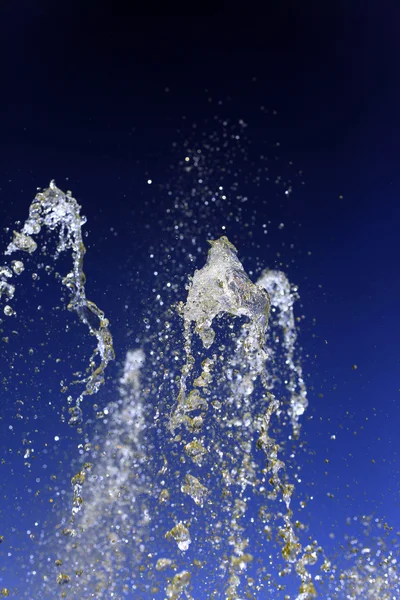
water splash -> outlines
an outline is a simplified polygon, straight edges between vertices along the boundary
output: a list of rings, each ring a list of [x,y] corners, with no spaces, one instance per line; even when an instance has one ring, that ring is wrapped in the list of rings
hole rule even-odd
[[[102,411],[103,427],[85,447],[82,463],[72,481],[75,497],[73,520],[63,516],[57,530],[56,541],[43,547],[42,564],[34,567],[47,578],[38,593],[37,577],[26,597],[53,597],[110,599],[123,596],[146,599],[241,598],[287,597],[284,575],[295,572],[300,578],[296,600],[308,600],[316,594],[310,571],[322,552],[316,541],[304,542],[302,525],[291,512],[293,488],[283,458],[286,443],[282,421],[288,414],[295,439],[300,435],[300,419],[307,407],[307,395],[298,353],[294,312],[297,290],[280,271],[266,271],[254,285],[238,259],[234,246],[224,237],[213,242],[206,265],[193,275],[186,300],[178,310],[183,324],[184,343],[172,326],[151,306],[147,315],[156,328],[155,345],[145,361],[141,350],[128,353],[120,383],[120,397]],[[255,213],[246,220],[246,199],[239,191],[239,180],[249,183],[251,166],[241,145],[242,133],[224,124],[222,135],[185,149],[185,169],[192,171],[195,183],[188,194],[180,180],[169,224],[174,241],[160,246],[165,255],[162,271],[175,294],[179,288],[171,267],[186,272],[187,260],[194,261],[204,239],[211,236],[210,215],[228,226],[239,222],[254,228],[259,224]],[[71,295],[70,307],[95,335],[98,343],[76,410],[76,423],[81,419],[80,399],[98,389],[107,363],[113,357],[111,337],[103,339],[100,324],[104,317],[85,297],[80,207],[68,191],[65,195],[52,184],[34,200],[32,215],[10,245],[8,251],[34,254],[38,245],[34,238],[43,226],[59,233],[59,252],[73,251],[73,269],[63,280]],[[349,541],[348,563],[343,567],[325,560],[320,570],[329,574],[326,588],[322,576],[315,577],[322,597],[343,600],[347,598],[388,599],[399,593],[397,570],[398,544],[385,544],[381,535],[374,547],[363,539]],[[24,271],[24,262],[15,260],[0,269],[0,296],[6,303],[5,316],[13,316],[14,278]],[[284,566],[276,579],[272,571],[282,557]],[[281,390],[289,392],[288,411],[282,411],[287,399]],[[228,172],[235,172],[234,185],[229,186]],[[100,378],[93,360],[100,357]],[[167,305],[166,289],[159,290]],[[258,171],[257,178],[266,176],[265,170]]]
[[[371,515],[364,515],[360,518],[354,517],[347,517],[347,526],[352,528],[340,545],[340,551],[337,556],[326,562],[327,567],[324,571],[329,575],[323,582],[321,591],[334,600],[357,600],[361,599],[370,600],[398,600],[400,592],[399,562],[400,552],[400,531],[395,532],[386,522]]]
[[[282,284],[288,282],[274,272],[262,276],[263,287],[251,282],[237,256],[237,249],[224,236],[212,242],[205,266],[196,272],[190,284],[186,303],[180,305],[179,311],[184,321],[184,344],[186,359],[182,371],[177,403],[171,416],[169,426],[172,434],[183,425],[194,437],[188,443],[186,435],[184,446],[186,454],[189,445],[198,444],[202,448],[198,438],[203,428],[209,406],[207,397],[213,394],[213,371],[218,356],[205,357],[202,363],[200,375],[189,384],[196,362],[192,347],[193,332],[198,335],[205,349],[209,350],[215,342],[214,321],[219,317],[246,317],[236,338],[234,354],[222,361],[222,377],[228,377],[231,392],[225,402],[235,410],[230,418],[220,412],[214,413],[214,419],[221,428],[213,443],[214,456],[218,456],[217,463],[225,490],[223,508],[227,516],[224,527],[232,550],[227,565],[228,581],[224,597],[234,600],[240,598],[241,577],[253,556],[245,551],[249,544],[243,524],[248,508],[248,499],[244,493],[248,486],[257,488],[274,500],[280,496],[286,507],[286,512],[282,514],[283,524],[278,526],[277,534],[282,544],[282,556],[286,563],[288,572],[294,567],[301,580],[298,600],[310,600],[317,596],[311,576],[306,567],[314,562],[308,546],[301,557],[302,547],[293,525],[290,504],[294,486],[286,482],[285,464],[279,456],[280,447],[269,434],[271,419],[281,404],[269,390],[268,377],[265,372],[268,355],[265,344],[271,300],[267,289],[272,291],[274,305],[281,308],[281,324],[286,334],[286,347],[293,366],[294,325],[291,296]],[[258,430],[258,448],[264,452],[267,462],[264,472],[273,491],[267,492],[267,486],[258,486],[256,465],[252,459],[252,438]],[[189,493],[190,483],[196,482],[197,502],[201,507],[210,490],[197,478],[187,472],[181,488],[183,493]],[[255,417],[251,399],[259,379],[264,389],[263,399],[260,406],[265,414]],[[223,433],[231,430],[233,424],[235,430],[229,434],[237,443],[234,456],[223,441]],[[238,492],[232,492],[232,487],[238,487]],[[174,440],[181,440],[179,435]]]
[[[143,351],[138,349],[127,352],[123,373],[120,379],[119,399],[108,404],[103,411],[106,427],[102,435],[98,434],[86,448],[86,460],[90,459],[91,468],[83,467],[86,471],[84,478],[81,471],[72,479],[73,487],[84,484],[80,508],[73,516],[72,523],[65,519],[58,525],[62,533],[59,537],[56,552],[63,558],[59,564],[55,561],[54,574],[47,575],[48,591],[54,590],[53,582],[61,573],[56,574],[57,566],[67,578],[60,581],[65,592],[70,592],[68,597],[79,598],[84,597],[85,590],[90,590],[91,596],[99,600],[112,598],[119,588],[124,574],[128,581],[130,571],[139,566],[144,549],[143,536],[151,522],[146,500],[151,488],[151,480],[148,476],[146,464],[148,458],[145,448],[144,434],[146,427],[144,415],[143,392],[140,382],[140,373],[145,360]],[[82,491],[74,489],[74,497]]]
[[[268,385],[272,390],[275,384],[275,379],[278,375],[282,376],[285,371],[289,370],[289,375],[285,384],[290,394],[290,403],[288,411],[295,439],[300,436],[300,426],[299,419],[304,413],[308,406],[307,393],[300,360],[295,358],[297,335],[293,306],[295,302],[299,297],[296,286],[290,284],[289,280],[283,272],[274,270],[265,270],[256,283],[268,292],[271,302],[271,310],[272,314],[271,325],[268,332],[268,349],[269,361],[273,363],[278,352],[284,350],[285,358],[285,365],[280,365],[281,373],[276,369],[267,376],[269,381]]]
[[[263,343],[269,312],[269,298],[267,293],[251,282],[237,257],[237,250],[229,241],[227,237],[223,236],[218,240],[212,241],[205,266],[194,274],[190,287],[186,303],[180,305],[180,311],[184,321],[184,344],[186,359],[182,372],[177,405],[171,418],[170,425],[172,434],[180,424],[185,423],[187,427],[197,429],[200,425],[202,417],[198,417],[194,422],[187,414],[198,409],[207,409],[207,403],[200,395],[198,389],[194,389],[187,395],[187,380],[194,364],[194,359],[191,353],[191,325],[195,323],[194,332],[201,338],[204,348],[209,349],[216,337],[212,324],[215,319],[226,314],[237,317],[242,316],[248,317],[250,324],[244,344],[247,353],[252,356],[256,355],[262,364],[266,357]],[[204,363],[201,375],[194,385],[205,389],[212,381],[211,371],[213,363],[210,359]]]
[[[86,251],[82,236],[82,227],[86,222],[86,218],[81,215],[81,207],[69,192],[64,193],[51,181],[50,186],[36,195],[29,209],[29,216],[20,231],[14,231],[14,236],[4,255],[11,255],[17,252],[34,253],[38,246],[34,238],[45,228],[50,232],[54,231],[58,233],[58,242],[54,258],[56,260],[61,253],[71,251],[73,263],[71,271],[62,279],[63,285],[67,288],[70,296],[68,310],[75,312],[83,323],[88,327],[90,335],[96,337],[97,345],[89,361],[88,375],[75,383],[85,384],[85,390],[74,400],[70,395],[68,399],[71,425],[79,425],[82,421],[81,401],[85,395],[95,394],[104,382],[104,372],[109,362],[115,358],[112,339],[109,327],[109,321],[95,303],[87,299],[85,289],[86,278],[83,269],[84,256]],[[15,286],[8,283],[8,279],[23,272],[25,264],[20,260],[13,260],[10,269],[7,265],[0,268],[0,299],[3,295],[8,302],[14,297]],[[7,304],[4,309],[5,315],[13,315],[13,309]]]

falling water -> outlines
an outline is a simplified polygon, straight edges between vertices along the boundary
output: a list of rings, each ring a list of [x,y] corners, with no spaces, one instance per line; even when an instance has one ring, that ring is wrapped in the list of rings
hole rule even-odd
[[[89,329],[89,333],[97,339],[97,345],[89,361],[88,375],[80,381],[71,383],[83,383],[86,387],[77,398],[68,397],[70,418],[70,425],[79,425],[82,421],[81,403],[84,396],[96,393],[104,382],[104,372],[109,362],[114,359],[114,353],[108,319],[95,303],[86,298],[85,287],[86,278],[83,269],[84,256],[86,251],[82,237],[82,227],[87,221],[80,213],[81,208],[69,191],[65,195],[52,181],[47,189],[37,194],[29,208],[29,215],[20,232],[14,230],[14,237],[8,246],[5,255],[23,252],[31,254],[37,250],[37,244],[34,238],[45,228],[49,232],[58,232],[58,242],[54,258],[56,260],[62,252],[72,251],[72,269],[64,276],[62,283],[68,290],[70,297],[68,310],[75,312],[79,318]],[[24,264],[22,260],[13,260],[10,269],[7,265],[0,268],[0,299],[3,294],[8,302],[14,297],[15,286],[8,283],[8,279],[23,272]],[[4,312],[8,317],[13,314],[12,308],[8,303],[4,308]]]
[[[306,536],[292,501],[296,488],[287,465],[286,439],[296,442],[301,436],[301,418],[309,406],[296,329],[295,305],[300,293],[283,272],[266,268],[254,284],[239,258],[237,250],[225,235],[211,242],[205,265],[188,274],[186,290],[167,283],[173,299],[154,321],[154,332],[142,347],[128,351],[113,398],[97,414],[100,423],[80,445],[80,456],[72,461],[77,467],[67,494],[68,502],[59,510],[56,531],[44,531],[37,546],[36,571],[26,574],[30,589],[24,597],[120,599],[221,599],[232,600],[274,598],[281,591],[286,599],[311,600],[324,588],[331,598],[393,599],[398,586],[396,546],[385,542],[386,528],[381,528],[368,546],[363,539],[349,539],[348,565],[339,565],[341,558],[328,560],[314,536]],[[35,254],[41,230],[59,235],[54,259],[64,252],[72,253],[72,268],[61,280],[69,295],[68,310],[75,312],[97,342],[85,376],[71,383],[84,385],[80,394],[68,396],[70,424],[81,426],[85,415],[85,397],[97,393],[107,377],[107,365],[115,357],[109,323],[98,306],[86,298],[83,264],[84,253],[81,208],[70,192],[61,192],[52,181],[49,188],[37,194],[29,209],[29,217],[6,249],[6,257],[19,253]],[[203,154],[187,149],[187,168],[198,172],[193,195],[203,198],[198,213],[207,215],[207,206],[214,198],[216,207],[228,201],[225,190],[204,182]],[[0,296],[5,317],[13,316],[14,278],[22,274],[25,266],[20,257],[0,268]],[[285,577],[296,576],[297,590],[292,597],[285,593]],[[179,204],[189,223],[193,213],[189,201]],[[3,587],[0,596],[7,597],[11,592]],[[200,243],[192,236],[192,248]]]

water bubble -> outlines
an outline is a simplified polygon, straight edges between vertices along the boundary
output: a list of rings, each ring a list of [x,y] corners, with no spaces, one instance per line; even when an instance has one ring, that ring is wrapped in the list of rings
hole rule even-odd
[[[11,263],[12,269],[16,275],[19,275],[24,271],[25,267],[23,262],[19,260],[13,260]]]

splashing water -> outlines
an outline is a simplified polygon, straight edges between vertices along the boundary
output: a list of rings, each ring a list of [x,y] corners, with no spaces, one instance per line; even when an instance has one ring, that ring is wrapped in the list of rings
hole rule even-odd
[[[315,562],[317,558],[308,559],[309,550],[299,559],[302,548],[291,520],[290,501],[294,486],[285,482],[285,463],[278,458],[279,446],[269,435],[270,420],[279,407],[279,401],[269,392],[265,370],[266,352],[265,339],[271,300],[265,289],[271,288],[274,293],[277,286],[268,283],[282,280],[275,274],[261,278],[262,287],[251,282],[237,257],[236,249],[224,235],[218,240],[210,242],[211,246],[205,266],[194,274],[186,303],[180,306],[180,312],[183,317],[186,361],[183,366],[177,403],[170,420],[171,434],[183,424],[194,438],[184,442],[184,448],[197,443],[202,450],[205,442],[199,440],[208,409],[207,396],[211,396],[213,379],[211,372],[217,356],[204,358],[200,375],[194,379],[192,390],[188,390],[188,380],[196,362],[192,352],[192,340],[191,323],[195,324],[194,331],[200,338],[206,350],[210,349],[215,340],[215,332],[212,327],[214,319],[225,316],[247,318],[237,338],[235,354],[222,362],[237,367],[230,375],[230,392],[226,403],[236,406],[234,414],[236,447],[234,459],[220,441],[214,443],[214,465],[218,464],[224,481],[228,481],[228,486],[240,486],[236,498],[227,489],[226,494],[233,497],[226,508],[227,516],[224,527],[227,533],[232,550],[227,569],[229,574],[228,585],[225,591],[226,597],[233,599],[240,597],[241,574],[245,572],[247,563],[254,559],[251,555],[244,552],[249,543],[244,534],[245,528],[241,523],[246,517],[248,500],[245,496],[246,487],[250,486],[274,499],[280,494],[286,506],[286,513],[282,515],[283,525],[278,527],[278,536],[282,541],[282,556],[287,563],[289,573],[293,564],[302,581],[298,600],[309,600],[316,595],[311,576],[306,569],[306,564]],[[267,463],[264,473],[269,474],[272,491],[268,494],[266,486],[259,484],[251,457],[252,436],[258,428],[259,434],[257,445],[266,455]],[[190,495],[196,503],[202,505],[209,491],[198,479],[187,473],[181,491]],[[262,383],[265,390],[260,408],[267,403],[264,413],[256,419],[251,410],[252,397],[258,377]],[[223,432],[232,421],[220,410],[212,416],[220,429],[214,440],[224,440]],[[274,305],[286,306],[291,297],[285,287],[279,287],[279,301],[273,293]],[[287,336],[295,323],[282,317]],[[293,350],[294,339],[290,338],[288,350]],[[229,469],[225,467],[229,461],[233,463]]]
[[[273,320],[274,328],[270,327],[268,334],[268,352],[270,361],[274,360],[276,353],[277,347],[283,347],[285,355],[285,365],[289,372],[289,376],[286,386],[290,394],[289,414],[293,429],[294,436],[298,438],[300,434],[299,416],[303,415],[308,405],[306,386],[303,377],[301,364],[299,360],[295,360],[295,349],[297,336],[293,308],[294,303],[298,297],[297,287],[291,285],[285,274],[279,271],[271,270],[265,270],[256,283],[267,291],[271,300],[272,311],[278,313],[278,318]],[[270,375],[268,385],[272,390],[275,383]],[[281,330],[283,339],[281,343],[279,332],[272,330],[277,328]]]
[[[83,598],[85,592],[94,598],[113,598],[125,577],[128,581],[131,569],[138,568],[143,554],[142,538],[149,526],[150,520],[146,499],[152,486],[146,463],[148,457],[145,451],[143,435],[146,427],[144,416],[143,398],[144,394],[140,384],[140,372],[145,360],[142,349],[127,352],[123,373],[120,380],[119,399],[108,404],[103,412],[108,426],[105,437],[98,435],[86,447],[86,461],[82,470],[72,479],[78,478],[80,484],[84,486],[80,509],[70,521],[63,519],[59,526],[61,531],[55,551],[63,559],[54,560],[53,574],[46,575],[46,592],[54,590],[54,580],[61,577],[57,570],[62,569],[63,579],[57,580],[65,586],[72,585],[73,598]]]
[[[178,403],[171,420],[171,432],[184,421],[187,426],[197,428],[195,423],[186,414],[202,406],[207,408],[205,401],[201,399],[198,390],[193,390],[187,397],[186,382],[194,362],[191,352],[191,323],[195,322],[195,333],[199,335],[205,348],[208,349],[213,344],[215,333],[212,327],[213,320],[226,314],[233,316],[247,316],[250,324],[244,345],[249,355],[257,355],[261,365],[266,356],[263,346],[263,342],[269,314],[269,297],[265,292],[250,281],[236,255],[236,249],[225,236],[212,242],[206,265],[194,274],[186,304],[180,306],[184,321],[186,362],[181,376]],[[207,362],[196,386],[205,388],[211,381],[210,369],[211,363]],[[196,422],[201,423],[199,417]]]
[[[312,600],[328,573],[325,598],[336,599],[380,598],[393,600],[398,587],[396,544],[384,543],[382,533],[368,545],[359,539],[349,540],[348,565],[325,558],[318,575],[315,566],[324,554],[316,540],[305,536],[303,524],[298,520],[292,500],[295,488],[285,455],[285,438],[297,440],[301,432],[301,418],[308,406],[307,395],[298,348],[294,306],[299,293],[282,271],[265,270],[254,284],[237,255],[237,250],[225,235],[211,242],[205,266],[195,271],[187,286],[187,297],[178,287],[162,319],[156,314],[157,331],[144,348],[127,352],[115,397],[99,413],[102,422],[81,446],[79,464],[72,479],[72,513],[60,508],[55,536],[46,531],[37,547],[36,567],[26,575],[31,588],[25,597],[113,600],[125,598],[146,599],[232,600],[274,598]],[[86,387],[75,401],[69,396],[71,424],[81,424],[83,396],[96,393],[104,381],[105,369],[114,356],[108,321],[98,307],[86,298],[83,259],[85,252],[81,229],[85,221],[75,199],[52,184],[37,196],[30,207],[28,219],[7,248],[7,256],[19,252],[34,254],[38,246],[36,239],[42,228],[58,234],[56,258],[63,252],[72,251],[73,268],[62,280],[70,295],[69,309],[75,312],[98,342],[85,377],[78,381]],[[24,261],[14,260],[0,269],[0,298],[5,301],[4,314],[11,317],[15,286],[10,282],[24,271]],[[205,198],[225,202],[225,190],[218,195],[200,171],[205,160],[197,151],[187,151],[190,166],[196,173],[196,195],[202,185]],[[292,575],[297,582],[292,596],[286,593],[284,580]],[[11,595],[7,588],[0,589],[0,597]],[[185,210],[192,215],[189,202],[184,202]],[[293,438],[285,433],[285,425],[293,432]],[[204,202],[199,210],[207,214]]]
[[[34,237],[40,233],[44,226],[49,232],[57,231],[59,236],[55,259],[63,252],[71,251],[73,262],[72,270],[63,278],[62,283],[68,289],[70,296],[68,310],[75,312],[79,318],[89,329],[89,333],[97,339],[97,346],[90,359],[88,376],[74,383],[85,383],[85,389],[75,401],[75,405],[69,408],[71,425],[79,425],[82,421],[82,411],[80,407],[83,396],[97,393],[104,380],[104,372],[109,362],[114,359],[113,343],[108,320],[94,302],[87,300],[85,290],[85,276],[83,270],[83,261],[86,250],[82,238],[82,227],[87,219],[80,214],[81,208],[70,192],[64,193],[51,181],[50,186],[36,195],[29,209],[29,216],[20,232],[14,230],[14,237],[4,255],[10,255],[16,252],[34,253],[38,247]],[[0,298],[4,295],[8,301],[14,297],[15,287],[6,281],[14,275],[18,275],[24,271],[24,262],[15,260],[11,262],[12,269],[6,266],[0,267]],[[13,315],[12,309],[8,304],[4,309],[5,315]],[[69,396],[69,404],[73,404],[73,397]],[[96,366],[96,357],[100,357],[100,362]]]

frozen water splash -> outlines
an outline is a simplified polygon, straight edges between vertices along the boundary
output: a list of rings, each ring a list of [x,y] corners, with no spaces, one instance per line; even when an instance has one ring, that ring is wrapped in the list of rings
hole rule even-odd
[[[213,320],[220,315],[245,316],[251,321],[254,330],[255,340],[249,340],[250,344],[255,343],[259,345],[264,335],[267,324],[269,311],[269,299],[266,293],[251,282],[237,256],[237,250],[225,235],[217,240],[210,242],[211,247],[208,254],[206,265],[201,269],[195,272],[186,303],[183,309],[183,315],[186,327],[191,323],[195,322],[195,331],[200,337],[206,350],[212,345],[215,335],[212,325]]]
[[[42,558],[37,560],[38,570],[26,565],[33,595],[38,595],[38,578],[32,574],[41,572],[43,598],[65,597],[106,599],[123,597],[180,599],[201,598],[238,600],[245,597],[274,597],[274,590],[284,590],[284,576],[294,572],[300,579],[295,600],[311,600],[316,597],[314,581],[323,586],[323,576],[311,576],[310,569],[324,553],[315,540],[302,544],[302,525],[297,519],[294,530],[291,501],[294,490],[283,459],[281,418],[290,418],[295,438],[300,435],[300,418],[307,407],[307,394],[297,353],[296,323],[293,308],[299,294],[282,272],[266,270],[255,285],[247,275],[232,244],[224,237],[212,242],[205,266],[193,274],[186,301],[178,306],[184,332],[184,364],[179,378],[176,358],[181,355],[182,339],[170,340],[170,322],[165,345],[161,334],[146,363],[143,350],[128,351],[119,384],[119,397],[97,413],[103,421],[90,443],[82,444],[82,463],[72,479],[73,495],[72,517],[63,515],[55,539],[41,539]],[[113,351],[107,321],[101,311],[85,297],[81,209],[69,193],[64,194],[52,183],[32,204],[30,216],[20,232],[16,232],[6,254],[17,252],[34,253],[38,245],[34,238],[43,226],[60,234],[56,255],[71,250],[74,265],[63,281],[70,293],[70,306],[97,338],[98,344],[86,378],[86,394],[97,391]],[[382,535],[374,546],[352,539],[347,564],[342,568],[325,559],[320,572],[328,573],[327,588],[331,599],[392,599],[398,591],[398,544],[388,545]],[[24,271],[24,262],[15,260],[0,269],[0,297],[10,303],[15,293],[13,278]],[[280,397],[283,382],[289,393],[288,413],[282,411]],[[83,418],[79,404],[70,410],[77,423]],[[282,569],[277,581],[272,572],[275,558]],[[171,413],[163,411],[175,398],[178,386],[177,400]],[[98,371],[93,359],[99,354],[101,363]],[[162,417],[167,418],[167,428],[161,428]]]
[[[347,517],[347,525],[353,527],[340,546],[338,556],[330,561],[326,561],[325,572],[330,574],[324,589],[332,600],[360,600],[397,600],[400,596],[399,560],[400,553],[399,542],[400,531],[395,532],[388,524],[372,515],[365,515],[360,518],[354,517]]]
[[[190,583],[190,579],[191,577],[189,571],[184,571],[175,575],[172,580],[168,585],[166,589],[166,593],[167,599],[172,600],[177,600],[181,597],[183,592],[187,592],[185,593],[187,600],[193,600],[193,597],[188,593],[187,589]]]
[[[228,582],[225,592],[227,599],[239,599],[243,575],[254,557],[245,550],[250,543],[246,533],[246,517],[249,499],[245,492],[248,486],[272,500],[281,499],[286,507],[286,512],[281,515],[283,522],[276,530],[281,543],[281,554],[286,563],[286,572],[294,569],[301,579],[299,600],[310,600],[316,596],[314,585],[307,567],[317,556],[308,547],[303,550],[294,528],[290,504],[294,486],[287,482],[285,463],[279,456],[280,447],[269,434],[271,419],[278,411],[280,403],[271,392],[270,378],[266,372],[267,351],[266,346],[268,320],[271,303],[275,310],[279,309],[279,324],[284,332],[284,345],[290,368],[294,369],[293,352],[295,338],[292,306],[294,299],[290,286],[284,275],[276,272],[265,273],[257,285],[251,282],[237,256],[237,249],[224,236],[212,243],[205,266],[194,274],[189,289],[186,303],[180,305],[179,311],[184,321],[184,344],[186,359],[182,371],[177,402],[170,419],[169,427],[172,434],[183,425],[188,433],[174,436],[178,443],[184,438],[183,450],[197,464],[197,458],[204,459],[207,452],[200,437],[209,407],[210,397],[219,398],[213,402],[214,414],[214,438],[206,447],[212,450],[213,471],[219,469],[223,496],[222,509],[225,514],[224,527],[231,547],[229,560],[224,559],[220,568],[228,572]],[[192,334],[198,334],[206,351],[212,347],[215,341],[214,321],[219,317],[246,317],[237,335],[232,332],[230,350],[224,355],[225,345],[219,345],[218,350],[203,359],[199,376],[195,377],[196,354],[192,349]],[[181,492],[191,496],[201,509],[210,492],[192,473],[186,473]],[[267,464],[262,473],[268,476],[272,491],[267,491],[267,486],[261,485],[252,448],[255,434],[258,435],[257,447],[265,453]],[[263,390],[257,404],[256,398],[257,382],[261,382]],[[198,453],[190,455],[187,448],[196,446]],[[255,414],[256,403],[261,414]],[[188,441],[190,433],[194,438]]]
[[[54,259],[64,252],[71,251],[73,262],[72,269],[62,280],[69,292],[70,298],[68,309],[75,312],[83,323],[88,327],[89,331],[97,340],[97,346],[90,359],[88,374],[84,379],[72,383],[85,383],[85,389],[76,400],[76,406],[70,406],[70,425],[79,425],[82,420],[82,412],[80,406],[83,396],[96,393],[104,382],[104,372],[109,362],[114,359],[114,354],[112,338],[109,328],[109,321],[95,303],[87,299],[85,291],[85,276],[83,270],[83,261],[86,250],[82,238],[82,227],[87,219],[80,214],[81,208],[70,192],[63,193],[51,180],[50,187],[37,194],[29,209],[29,215],[20,232],[14,230],[14,236],[5,253],[10,255],[16,252],[34,253],[38,247],[34,237],[44,228],[58,233],[58,242]],[[6,281],[15,274],[19,275],[24,269],[24,262],[14,260],[11,264],[12,268],[0,267],[0,299],[3,295],[8,302],[13,298],[16,287]],[[6,305],[5,314],[12,314],[12,308]],[[70,405],[74,402],[71,395],[68,400]]]
[[[388,540],[384,529],[374,545],[370,539],[350,540],[346,558],[341,544],[337,564],[326,560],[321,568],[329,583],[324,590],[320,576],[312,578],[308,570],[323,553],[298,520],[293,533],[291,501],[293,490],[284,462],[289,420],[295,437],[299,436],[301,416],[308,405],[298,352],[293,308],[298,292],[279,271],[265,271],[256,286],[250,281],[227,237],[213,242],[206,265],[193,275],[186,303],[180,306],[185,344],[175,333],[173,312],[148,303],[145,310],[155,336],[145,364],[143,351],[128,353],[119,383],[119,397],[103,409],[98,433],[79,450],[84,452],[73,479],[74,505],[72,524],[67,507],[54,539],[44,526],[41,541],[23,567],[31,586],[24,598],[120,598],[195,599],[290,598],[309,600],[316,595],[313,581],[318,581],[320,598],[383,600],[400,597],[398,570],[399,544]],[[206,128],[193,128],[195,140],[177,146],[182,173],[168,192],[173,200],[159,222],[165,234],[159,243],[150,243],[149,252],[159,255],[157,285],[165,307],[175,305],[177,292],[202,243],[224,224],[224,230],[256,233],[261,212],[251,211],[251,198],[243,195],[242,186],[258,187],[260,181],[271,177],[271,161],[262,156],[262,162],[253,163],[246,149],[245,123],[214,119],[219,130],[209,135]],[[93,393],[101,384],[107,362],[113,357],[111,337],[103,313],[85,298],[81,209],[69,192],[63,194],[53,183],[32,202],[29,218],[8,247],[7,254],[19,253],[29,257],[42,250],[39,230],[53,231],[58,239],[57,255],[71,251],[74,264],[63,281],[70,294],[70,306],[96,337],[97,347],[90,364],[85,393]],[[25,270],[22,259],[0,267],[0,296],[6,318],[12,317],[16,278]],[[290,571],[301,578],[295,594],[284,588]],[[132,287],[136,285],[137,254],[125,257],[132,268]],[[71,422],[81,423],[80,396],[78,406],[71,406]],[[293,183],[277,176],[276,185],[290,190]],[[14,543],[11,571],[17,564],[17,547]],[[13,594],[2,587],[0,597]],[[25,578],[22,573],[18,583],[21,589]],[[179,371],[182,354],[185,365]],[[69,469],[66,461],[59,468]]]
[[[191,543],[191,539],[189,529],[182,523],[180,522],[169,531],[165,535],[166,539],[174,539],[177,543],[179,549],[184,552],[187,551]]]
[[[140,372],[145,360],[143,351],[138,349],[127,352],[123,373],[120,379],[120,390],[119,399],[107,405],[103,412],[107,425],[102,435],[97,435],[86,448],[86,458],[92,462],[86,462],[80,471],[72,480],[75,499],[79,493],[80,505],[69,523],[65,518],[59,527],[63,533],[58,539],[58,555],[63,557],[62,564],[63,573],[69,577],[70,582],[64,581],[63,590],[70,591],[73,598],[84,597],[85,590],[95,591],[97,600],[110,599],[121,583],[121,577],[140,562],[143,535],[148,526],[150,519],[146,498],[151,488],[151,482],[147,474],[144,433],[145,429],[143,394],[140,384]],[[46,576],[49,592],[54,588],[55,574]]]
[[[251,282],[237,256],[237,250],[224,235],[223,235],[220,239],[210,242],[210,248],[205,266],[194,273],[186,303],[180,305],[180,311],[184,321],[184,331],[186,360],[180,380],[180,388],[177,405],[170,421],[171,433],[184,422],[188,428],[197,429],[196,423],[187,414],[199,408],[207,408],[206,402],[200,397],[200,393],[196,388],[187,396],[187,381],[195,361],[191,353],[192,322],[195,324],[194,331],[200,338],[205,348],[209,349],[214,342],[215,332],[212,326],[214,320],[219,316],[248,317],[249,324],[244,345],[248,354],[258,356],[262,364],[266,357],[264,346],[264,340],[270,305],[268,294],[261,288]],[[213,361],[209,359],[204,363],[202,372],[195,385],[199,387],[207,387],[212,380],[212,371]]]
[[[277,352],[284,351],[285,359],[285,364],[281,366],[281,376],[288,371],[286,386],[290,394],[289,415],[292,424],[294,437],[298,438],[300,434],[299,418],[305,411],[308,405],[307,394],[300,361],[295,358],[297,335],[293,306],[298,297],[297,287],[290,284],[289,280],[283,272],[274,270],[265,270],[256,283],[268,292],[271,303],[271,321],[268,333],[268,346],[269,362],[273,364]],[[268,385],[272,390],[275,383],[275,372],[271,371],[267,372]]]

